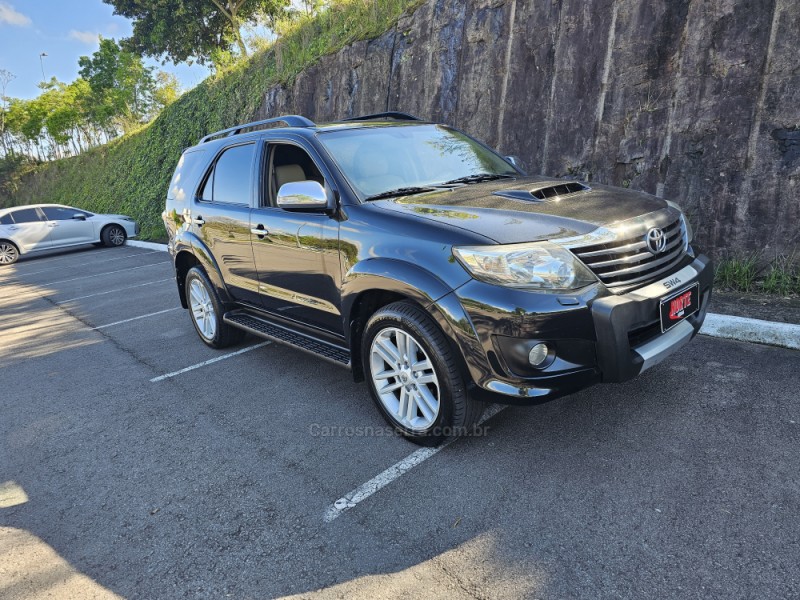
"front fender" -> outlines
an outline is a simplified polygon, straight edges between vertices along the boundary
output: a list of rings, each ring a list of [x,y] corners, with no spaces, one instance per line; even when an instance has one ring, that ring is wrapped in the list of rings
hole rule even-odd
[[[454,290],[432,273],[417,265],[397,259],[374,258],[359,261],[345,274],[342,286],[342,313],[349,323],[352,319],[352,313],[356,300],[361,293],[372,290],[381,290],[397,293],[410,298],[422,306],[427,308],[440,298]]]
[[[383,290],[400,294],[411,299],[424,308],[431,315],[459,353],[472,379],[484,375],[487,370],[478,336],[469,317],[461,305],[453,289],[432,273],[415,264],[399,260],[378,258],[360,261],[346,274],[342,288],[342,313],[347,320],[345,330],[350,348],[356,351],[359,341],[350,339],[354,319],[353,310],[360,294],[373,290]],[[461,285],[471,279],[465,273],[465,280]],[[354,355],[354,365],[359,357]]]

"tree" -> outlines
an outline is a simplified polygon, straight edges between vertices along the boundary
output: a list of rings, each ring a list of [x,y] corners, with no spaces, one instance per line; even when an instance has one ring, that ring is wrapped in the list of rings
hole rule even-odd
[[[15,77],[15,75],[6,69],[0,69],[0,142],[2,145],[4,156],[9,154],[9,146],[6,137],[6,116],[8,100],[6,93],[7,86]]]
[[[91,57],[85,56],[79,58],[80,76],[88,82],[95,100],[93,109],[95,121],[105,127],[109,127],[116,119],[126,131],[132,124],[141,123],[150,112],[150,106],[155,86],[151,68],[144,65],[141,57],[122,49],[114,39],[101,39],[99,48]]]
[[[151,110],[154,116],[166,107],[173,103],[182,93],[180,84],[177,78],[174,74],[162,71],[158,71],[155,77],[155,87],[152,96],[152,105]]]
[[[207,62],[214,51],[228,50],[235,46],[241,56],[247,56],[247,49],[242,37],[241,28],[244,23],[254,21],[257,17],[281,14],[289,4],[291,0],[103,0],[115,8],[115,13],[133,20],[133,35],[122,42],[126,48],[139,54],[156,57],[165,57],[175,63],[193,60],[203,63]]]

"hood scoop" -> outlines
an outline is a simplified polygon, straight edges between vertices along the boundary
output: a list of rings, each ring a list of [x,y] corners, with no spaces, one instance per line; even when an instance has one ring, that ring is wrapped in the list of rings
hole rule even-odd
[[[584,192],[589,191],[591,188],[577,181],[569,181],[561,183],[544,182],[528,190],[501,190],[493,193],[496,195],[522,201],[539,201],[541,202],[570,196]]]

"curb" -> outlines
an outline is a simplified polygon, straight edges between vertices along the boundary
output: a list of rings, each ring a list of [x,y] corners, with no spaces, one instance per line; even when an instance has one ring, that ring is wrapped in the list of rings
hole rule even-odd
[[[168,248],[166,244],[162,244],[150,242],[134,240],[126,240],[126,245],[132,247],[148,249],[162,251],[167,252]]]
[[[708,313],[704,323],[699,333],[707,336],[776,346],[800,350],[800,325],[775,322],[735,316],[712,313]],[[127,245],[134,247],[154,250],[167,251],[167,245],[135,240],[127,240]]]
[[[708,313],[704,323],[699,333],[709,336],[770,345],[800,350],[800,325],[775,322],[735,316]]]

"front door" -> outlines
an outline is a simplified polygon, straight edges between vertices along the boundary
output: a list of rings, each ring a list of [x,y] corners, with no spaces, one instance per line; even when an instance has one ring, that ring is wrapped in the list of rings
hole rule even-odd
[[[343,334],[340,300],[339,222],[325,212],[292,212],[276,207],[276,195],[281,185],[294,181],[315,180],[325,185],[326,181],[316,163],[306,151],[298,145],[286,143],[273,143],[268,148],[263,161],[261,207],[252,210],[250,220],[253,250],[263,307],[277,315],[319,328],[337,335]]]
[[[72,208],[56,206],[41,207],[51,230],[50,236],[53,247],[65,246],[75,244],[99,242],[99,233],[96,239],[93,223],[87,221],[85,215],[81,220],[74,217],[79,214],[84,215],[86,214]]]

